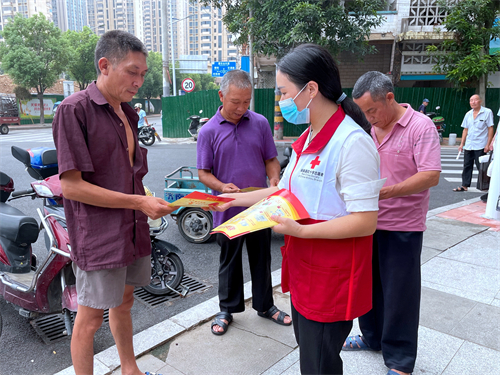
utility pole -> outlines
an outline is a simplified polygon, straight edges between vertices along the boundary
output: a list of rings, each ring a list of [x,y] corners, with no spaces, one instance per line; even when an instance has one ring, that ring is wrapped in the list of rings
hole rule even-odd
[[[168,11],[167,13],[168,0],[161,0],[161,11],[162,33],[162,53],[163,75],[163,97],[167,97],[170,96],[170,88],[169,65],[169,60],[168,53],[169,49],[168,44]]]
[[[249,43],[249,49],[250,71],[250,78],[252,89],[252,93],[250,105],[250,110],[253,111],[255,110],[254,89],[254,70],[253,49],[253,40],[252,29],[250,26]],[[251,8],[249,11],[249,17],[251,20],[253,16],[253,12]]]
[[[173,33],[172,12],[172,1],[174,0],[169,0],[170,8],[169,10],[170,14],[170,27],[171,47],[172,59],[172,63],[173,81],[172,79],[173,87],[173,96],[177,96],[176,82],[175,61],[174,44]]]

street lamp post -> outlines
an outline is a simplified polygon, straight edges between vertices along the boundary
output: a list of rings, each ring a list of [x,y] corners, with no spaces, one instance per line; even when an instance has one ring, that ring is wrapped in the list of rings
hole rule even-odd
[[[163,76],[163,97],[167,97],[170,96],[170,89],[169,74],[168,70],[169,66],[168,59],[168,30],[167,26],[168,22],[167,5],[167,0],[162,0],[161,14],[162,26],[162,54]]]
[[[173,32],[172,11],[172,0],[169,1],[170,13],[170,30],[171,44],[172,62],[173,82],[173,96],[177,96],[176,83],[176,79],[175,58],[175,53],[173,40]]]

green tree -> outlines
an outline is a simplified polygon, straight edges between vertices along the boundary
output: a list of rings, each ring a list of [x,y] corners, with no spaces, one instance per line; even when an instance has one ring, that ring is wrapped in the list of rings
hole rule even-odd
[[[148,101],[152,98],[156,98],[161,96],[163,91],[162,60],[162,56],[160,52],[149,52],[147,59],[148,72],[145,77],[144,82],[138,92],[136,96],[140,98],[144,98],[148,100]]]
[[[458,87],[476,87],[477,92],[484,100],[486,90],[488,73],[497,71],[500,64],[500,54],[489,55],[489,45],[491,39],[500,37],[500,26],[494,24],[498,9],[498,1],[488,0],[462,0],[457,2],[450,3],[443,1],[439,4],[443,11],[448,13],[443,24],[447,31],[455,33],[453,39],[447,40],[436,46],[429,46],[427,51],[438,60],[433,71],[443,74]]]
[[[40,122],[44,124],[44,116],[43,95],[46,89],[54,85],[66,66],[68,59],[68,49],[65,41],[61,36],[61,31],[52,23],[47,20],[44,15],[40,13],[29,18],[25,18],[18,14],[5,27],[1,34],[4,40],[0,45],[0,58],[2,62],[2,67],[9,75],[17,85],[24,87],[35,88],[37,92],[37,97],[40,101]]]
[[[176,73],[176,86],[177,90],[182,89],[182,82],[185,78],[189,78],[193,79],[195,83],[195,87],[193,92],[210,90],[214,90],[220,87],[214,82],[215,78],[211,76],[211,74],[180,73]],[[172,78],[173,79],[172,69],[170,67],[169,71]]]
[[[69,62],[66,69],[70,74],[70,77],[78,83],[80,90],[84,90],[91,82],[97,78],[96,68],[94,62],[94,56],[95,50],[99,37],[93,33],[89,27],[85,26],[82,31],[79,32],[71,30],[66,31],[63,36],[67,43],[69,55]]]
[[[226,11],[223,20],[227,30],[238,36],[234,43],[238,45],[244,45],[248,43],[249,34],[253,36],[253,48],[255,53],[280,57],[287,53],[291,48],[306,42],[319,44],[329,49],[332,54],[336,55],[342,51],[350,51],[360,56],[376,52],[375,46],[367,44],[371,29],[381,24],[384,18],[376,13],[386,1],[382,0],[295,0],[278,1],[274,0],[204,0],[204,4],[211,4],[219,8],[224,7]],[[252,9],[252,18],[248,15]]]

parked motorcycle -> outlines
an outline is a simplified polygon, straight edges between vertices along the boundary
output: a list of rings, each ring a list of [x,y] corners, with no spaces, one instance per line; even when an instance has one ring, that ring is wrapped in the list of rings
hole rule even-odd
[[[437,132],[438,132],[440,144],[442,144],[443,140],[443,134],[446,127],[445,121],[444,117],[440,116],[439,111],[441,106],[437,106],[435,112],[429,112],[426,114],[433,122],[436,127]]]
[[[285,157],[285,159],[281,161],[280,162],[280,179],[281,179],[286,168],[289,163],[291,155],[292,155],[292,148],[291,146],[287,146],[284,151],[283,154]]]
[[[156,139],[157,137],[158,141],[162,141],[160,137],[153,126],[149,125],[144,125],[138,129],[138,137],[139,141],[143,143],[144,145],[149,146],[153,145],[155,142],[155,137]]]
[[[188,130],[188,131],[192,137],[193,135],[195,142],[197,139],[199,131],[203,125],[209,121],[209,118],[203,118],[197,115],[193,115],[189,117],[186,119],[191,121]],[[201,114],[204,110],[200,110],[199,113]]]
[[[27,150],[12,146],[12,155],[25,164],[28,173],[39,180],[31,183],[31,188],[23,191],[14,191],[14,181],[7,175],[0,171],[0,292],[6,301],[13,304],[22,316],[32,319],[41,314],[49,314],[59,312],[63,314],[67,334],[72,335],[72,316],[77,309],[75,281],[70,258],[71,247],[67,231],[59,175],[49,175],[54,169],[44,168],[48,165],[36,166],[32,165],[33,159],[52,162],[56,159],[55,149],[37,150],[32,157]],[[151,283],[144,288],[154,295],[163,295],[172,292],[184,297],[190,289],[181,285],[181,292],[174,290],[180,285],[184,272],[182,261],[177,254],[181,251],[171,243],[155,238],[167,229],[168,223],[164,218],[149,221],[152,248],[151,257]],[[36,209],[41,222],[39,228],[36,220],[6,203],[11,194],[11,200],[24,197],[43,198],[43,210]],[[32,244],[37,241],[40,230],[45,230],[45,245],[49,253],[39,267],[36,257],[32,252]],[[37,158],[39,151],[42,157]]]

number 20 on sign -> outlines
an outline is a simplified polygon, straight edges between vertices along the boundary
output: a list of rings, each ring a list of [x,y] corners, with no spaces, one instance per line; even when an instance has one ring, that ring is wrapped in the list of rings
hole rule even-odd
[[[191,92],[193,91],[195,87],[195,83],[193,79],[189,78],[187,78],[182,81],[182,89],[186,92]]]

